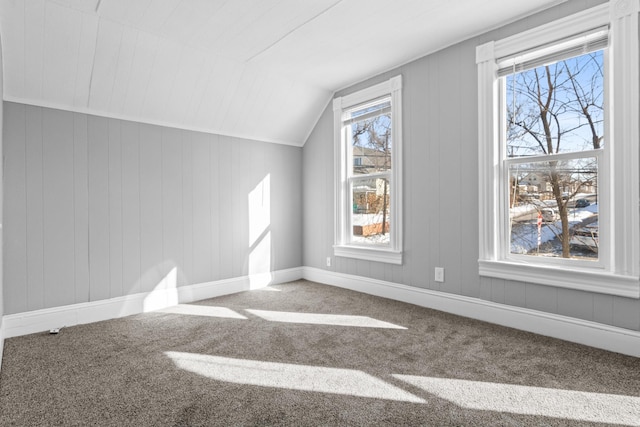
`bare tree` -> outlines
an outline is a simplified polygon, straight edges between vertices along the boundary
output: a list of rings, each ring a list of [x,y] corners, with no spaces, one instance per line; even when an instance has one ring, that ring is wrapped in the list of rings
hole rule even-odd
[[[366,157],[367,161],[366,164],[360,166],[365,170],[376,172],[389,170],[391,167],[391,124],[390,115],[386,114],[370,119],[357,122],[353,128],[352,133],[353,146],[361,147],[367,149]],[[388,180],[384,179],[383,185],[382,204],[381,211],[382,215],[381,234],[386,234],[388,220],[387,215],[389,200],[389,193]]]
[[[507,143],[510,147],[510,155],[551,154],[601,148],[603,143],[603,85],[602,52],[595,52],[511,75],[507,83]],[[543,164],[551,189],[553,198],[557,204],[562,230],[559,236],[562,246],[562,257],[570,258],[570,231],[568,203],[587,183],[591,183],[598,168],[591,159],[568,161],[553,160]]]

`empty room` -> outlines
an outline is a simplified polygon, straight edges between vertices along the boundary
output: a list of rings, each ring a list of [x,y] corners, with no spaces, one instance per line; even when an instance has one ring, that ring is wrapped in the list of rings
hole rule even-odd
[[[313,426],[317,425],[460,426],[640,426],[640,0],[419,0],[0,0],[0,351],[0,426]]]

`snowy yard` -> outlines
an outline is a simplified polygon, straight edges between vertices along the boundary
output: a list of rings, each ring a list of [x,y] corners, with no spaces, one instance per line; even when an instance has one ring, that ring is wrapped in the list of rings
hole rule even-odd
[[[526,254],[538,247],[538,228],[536,220],[534,219],[523,223],[513,223],[511,233],[511,253],[518,254]],[[588,223],[597,219],[598,211],[598,204],[592,204],[584,208],[575,208],[569,209],[569,222],[571,228],[582,223]],[[540,231],[540,241],[541,245],[547,242],[554,240],[561,232],[562,227],[559,219],[556,221],[542,224]]]

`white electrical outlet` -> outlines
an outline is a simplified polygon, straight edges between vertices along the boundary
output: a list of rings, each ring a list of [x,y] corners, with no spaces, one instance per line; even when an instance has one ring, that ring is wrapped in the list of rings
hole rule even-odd
[[[435,270],[435,276],[434,278],[435,282],[444,282],[444,268],[440,267],[436,267]]]
[[[331,267],[331,257],[327,257],[326,260],[326,265],[327,267]]]

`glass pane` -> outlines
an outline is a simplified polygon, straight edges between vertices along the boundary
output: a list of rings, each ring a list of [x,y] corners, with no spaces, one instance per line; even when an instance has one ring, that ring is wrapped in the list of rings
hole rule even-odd
[[[351,133],[353,164],[352,172],[354,175],[361,174],[366,174],[383,171],[387,171],[391,169],[391,155],[392,143],[390,102],[388,101],[379,104],[351,112],[351,117],[363,117],[362,120],[358,120],[349,124],[349,130]]]
[[[548,65],[505,76],[506,93],[505,97],[506,111],[507,157],[514,157],[583,151],[602,148],[604,144],[604,54],[602,50],[567,59]]]
[[[353,208],[351,221],[352,225],[352,243],[379,244],[389,244],[390,218],[390,187],[388,179],[384,178],[374,178],[372,179],[364,179],[354,180],[352,184],[352,194]]]
[[[596,158],[584,158],[565,161],[543,162],[534,162],[509,166],[509,194],[510,240],[510,252],[514,254],[594,260],[598,259],[599,230],[598,225],[598,170]]]

